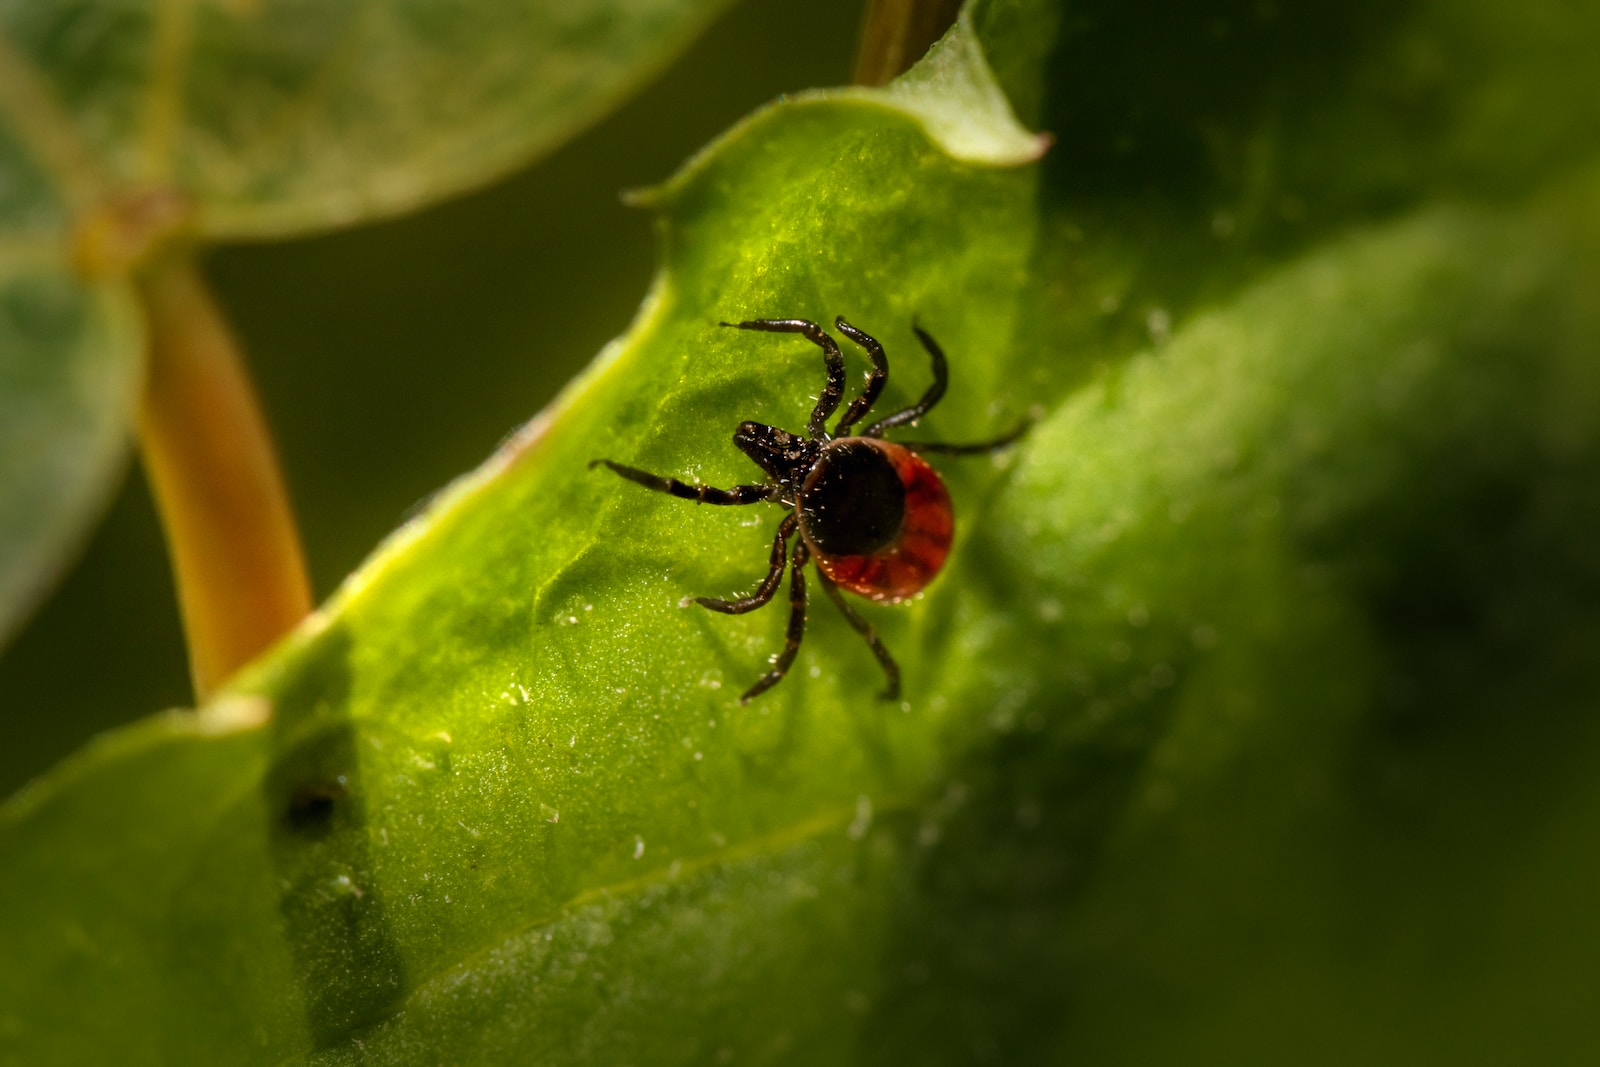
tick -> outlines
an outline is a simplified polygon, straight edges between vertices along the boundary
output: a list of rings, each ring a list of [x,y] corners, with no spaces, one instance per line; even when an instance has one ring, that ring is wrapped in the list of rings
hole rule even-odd
[[[1027,429],[1027,421],[996,440],[970,444],[886,441],[884,432],[915,423],[939,402],[946,392],[948,375],[945,354],[931,336],[914,323],[913,330],[931,358],[933,382],[917,402],[853,432],[854,426],[869,414],[889,379],[889,364],[879,341],[839,317],[834,320],[838,330],[867,353],[872,365],[860,394],[847,406],[831,433],[825,424],[843,399],[847,372],[836,341],[816,323],[800,319],[764,319],[719,325],[746,330],[800,334],[822,350],[827,378],[803,436],[751,421],[739,424],[732,442],[765,472],[768,481],[724,489],[685,482],[604,459],[593,461],[648,489],[715,506],[777,502],[788,511],[776,530],[768,573],[752,594],[734,600],[695,596],[693,602],[723,614],[745,614],[771,602],[788,568],[790,575],[790,609],[785,645],[768,670],[739,699],[743,705],[779,682],[790,669],[803,638],[807,609],[805,567],[814,561],[822,590],[870,647],[888,679],[883,699],[899,698],[900,670],[870,623],[844,600],[841,589],[880,603],[898,603],[921,591],[941,570],[950,552],[954,531],[953,509],[945,485],[923,454],[987,454],[1011,444]]]

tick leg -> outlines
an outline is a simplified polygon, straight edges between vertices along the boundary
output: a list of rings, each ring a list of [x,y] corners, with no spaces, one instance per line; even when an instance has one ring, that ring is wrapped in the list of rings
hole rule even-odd
[[[729,614],[743,614],[757,609],[769,603],[782,579],[787,559],[787,543],[797,524],[797,516],[791,512],[779,526],[772,548],[769,572],[763,579],[753,595],[735,600],[729,600],[705,597],[694,597],[694,602],[714,611]]]
[[[835,340],[813,321],[796,319],[763,319],[719,324],[726,327],[772,332],[801,334],[823,350],[828,379],[808,423],[808,433],[812,439],[827,440],[825,421],[836,409],[842,397],[845,383],[845,367],[842,355]]]
[[[856,631],[865,639],[888,678],[888,686],[880,699],[897,700],[900,695],[900,672],[896,663],[869,622],[857,613],[845,600],[835,584],[819,569],[819,581],[825,593]]]
[[[835,321],[837,328],[859,346],[866,350],[872,362],[873,366],[862,392],[846,409],[839,421],[834,432],[835,437],[846,437],[855,423],[869,412],[877,400],[888,378],[889,370],[887,358],[882,345],[874,338],[850,324],[840,316]]]
[[[803,639],[807,602],[803,568],[809,560],[809,553],[803,539],[794,549],[791,568],[790,601],[790,612],[784,648],[774,662],[772,668],[741,696],[740,704],[746,704],[781,680],[791,667]]]
[[[947,363],[943,351],[934,339],[918,325],[913,324],[913,330],[931,357],[934,381],[916,404],[887,416],[864,429],[863,435],[873,437],[881,436],[882,432],[892,427],[915,422],[935,406],[942,398],[946,391],[948,379]]]
[[[686,483],[675,478],[657,475],[605,459],[597,459],[589,463],[589,470],[602,464],[624,478],[650,489],[701,503],[717,505],[744,505],[772,499],[774,486],[762,484],[737,485],[729,489]]]
[[[990,441],[960,444],[936,442],[918,442],[896,441],[903,447],[922,453],[953,455],[967,455],[989,453],[1004,449],[1021,438],[1032,425],[1032,420],[1026,419],[1005,434]]]

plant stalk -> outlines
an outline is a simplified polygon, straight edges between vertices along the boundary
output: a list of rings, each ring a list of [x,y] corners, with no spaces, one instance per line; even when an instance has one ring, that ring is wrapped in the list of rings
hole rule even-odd
[[[197,698],[203,699],[239,668],[296,625],[312,608],[310,588],[298,535],[268,430],[238,346],[190,254],[174,251],[155,257],[135,278],[149,330],[148,371],[139,422],[141,458],[150,480],[172,559]]]
[[[854,76],[855,84],[865,86],[882,86],[909,69],[954,25],[961,7],[961,0],[870,0],[864,23]]]

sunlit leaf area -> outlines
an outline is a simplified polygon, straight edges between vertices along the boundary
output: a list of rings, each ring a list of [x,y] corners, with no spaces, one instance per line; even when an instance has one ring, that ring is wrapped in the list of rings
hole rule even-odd
[[[43,0],[0,13],[0,657],[0,1012],[0,1064],[1128,1064],[1571,1063],[1600,1055],[1587,1007],[1600,967],[1600,415],[1600,10],[1548,0],[1317,4],[973,0],[920,62],[883,89],[849,85],[857,51],[884,29],[855,2],[157,3],[118,6]],[[141,312],[147,231],[196,260],[238,336],[279,451],[320,607],[200,701],[147,475],[142,383],[161,343]],[[775,499],[724,508],[655,492],[594,460],[716,488],[763,483],[746,421],[802,435],[829,383],[824,349],[798,333],[728,329],[725,322],[812,319],[842,344],[844,413],[869,385],[874,338],[890,373],[864,425],[918,402],[947,358],[948,392],[887,441],[973,443],[1027,430],[996,451],[922,454],[944,480],[956,525],[943,570],[900,604],[841,593],[859,628],[812,567],[803,638],[783,680],[741,702],[798,635],[790,583],[761,585],[788,511]],[[743,598],[762,588],[773,602],[743,615],[705,611],[693,598]]]

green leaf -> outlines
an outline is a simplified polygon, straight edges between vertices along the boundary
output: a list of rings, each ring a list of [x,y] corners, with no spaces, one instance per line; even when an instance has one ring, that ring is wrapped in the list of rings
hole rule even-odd
[[[876,988],[850,985],[872,946],[792,969],[807,929],[849,930],[854,918],[883,913],[882,892],[905,879],[900,829],[914,825],[938,758],[931,718],[861,703],[878,669],[850,632],[823,619],[786,687],[748,712],[728,706],[771,652],[774,618],[711,619],[678,607],[685,591],[747,585],[771,535],[745,514],[668,508],[587,462],[607,440],[625,460],[727,480],[741,475],[726,441],[728,405],[786,423],[821,365],[810,345],[719,330],[718,317],[846,310],[906,351],[915,313],[956,352],[1000,343],[1026,258],[1030,176],[954,159],[927,135],[950,134],[977,155],[1034,150],[988,83],[974,42],[953,41],[939,61],[976,92],[964,114],[944,77],[921,92],[815,94],[756,117],[659,194],[674,219],[669,265],[634,335],[574,386],[551,420],[531,429],[383,549],[287,651],[239,684],[275,710],[271,725],[225,731],[179,716],[99,750],[7,811],[7,870],[49,867],[65,826],[95,826],[171,872],[127,906],[83,914],[53,879],[7,879],[0,915],[63,907],[31,931],[3,979],[6,1005],[47,994],[25,975],[61,974],[83,1004],[138,984],[116,1010],[65,1033],[48,1012],[20,1008],[0,1027],[26,1055],[70,1059],[106,1042],[133,1056],[215,1058],[249,1047],[266,1059],[355,1050],[350,1038],[402,1013],[427,1027],[412,1056],[489,1058],[538,1048],[701,1058],[722,1048],[699,1024],[712,1015],[729,1024],[719,1041],[770,1052],[799,1039],[847,1044]],[[984,404],[1004,363],[960,359],[939,426],[967,438],[1014,420]],[[645,930],[659,900],[657,932],[633,948],[644,983],[620,959],[609,986],[572,962],[621,922]],[[810,1006],[753,1005],[724,963],[708,970],[709,945],[737,949]],[[613,1015],[619,995],[688,1011],[670,1039]],[[66,876],[102,885],[131,860],[102,851]],[[896,283],[868,293],[834,264],[872,260]],[[863,879],[848,908],[817,896],[849,868]],[[884,629],[911,671],[922,661],[903,618]],[[953,279],[989,312],[976,323],[946,302]],[[920,358],[888,399],[914,398],[928,380]],[[830,238],[826,218],[849,215],[882,223]],[[473,1007],[457,997],[463,979],[500,987]],[[535,1006],[550,1023],[525,1039],[519,1014]],[[818,966],[844,983],[817,1002]],[[677,553],[684,536],[705,538],[709,552]],[[730,275],[748,279],[736,299],[721,292]],[[958,486],[993,481],[982,465]],[[169,940],[159,913],[185,926]],[[702,939],[684,916],[704,913]]]
[[[126,456],[125,431],[136,405],[141,369],[139,323],[123,291],[111,288],[89,290],[78,284],[69,267],[47,252],[13,244],[9,255],[0,250],[0,645],[51,586],[89,524],[97,517]]]
[[[65,137],[78,143],[92,180],[104,189],[179,188],[196,203],[202,232],[214,237],[278,235],[325,228],[411,209],[488,180],[561,143],[654,73],[722,8],[726,0],[546,0],[442,5],[393,0],[364,4],[226,2],[204,5],[187,0],[132,5],[113,11],[83,0],[11,5],[0,24],[12,63],[37,83]]]
[[[581,4],[532,0],[471,5],[282,3],[174,1],[117,6],[79,0],[48,0],[0,10],[0,272],[7,315],[0,366],[0,640],[4,641],[48,588],[99,512],[125,463],[141,343],[127,293],[114,281],[173,225],[209,238],[287,235],[405,211],[485,182],[561,143],[654,73],[722,8],[723,0],[594,0]],[[166,210],[142,217],[141,201]]]
[[[49,589],[100,513],[126,461],[126,434],[136,408],[142,365],[142,331],[130,292],[118,285],[85,285],[75,274],[68,237],[73,197],[85,194],[78,181],[76,148],[54,123],[55,115],[36,81],[0,39],[0,137],[0,645],[6,642]]]
[[[1440,208],[1338,241],[1261,283],[1074,397],[1038,434],[997,521],[1001,555],[1025,561],[1001,588],[1037,606],[1027,627],[1065,652],[1044,677],[1080,695],[1083,716],[1004,770],[1027,798],[1051,787],[1050,761],[1102,762],[1143,749],[1120,783],[1117,814],[1100,832],[1093,880],[1043,958],[1075,960],[1055,994],[1079,1013],[1057,1049],[1064,1060],[1339,1063],[1587,1058],[1594,1038],[1565,996],[1597,979],[1595,927],[1584,916],[1600,875],[1583,851],[1600,804],[1592,644],[1600,628],[1590,591],[1600,568],[1586,531],[1600,515],[1600,301],[1600,173],[1591,167],[1517,213]],[[1023,638],[1009,626],[972,653],[1005,663]]]
[[[1015,168],[1034,143],[1002,113],[972,40],[959,37],[895,95],[807,95],[757,113],[661,189],[665,264],[637,323],[547,413],[382,547],[310,624],[209,709],[146,723],[83,754],[0,812],[1,1052],[21,1061],[125,1060],[695,1062],[1413,1061],[1436,1049],[1503,1063],[1516,1048],[1582,1061],[1594,1042],[1570,991],[1592,987],[1600,940],[1587,916],[1600,871],[1583,861],[1597,809],[1593,658],[1600,508],[1600,177],[1585,123],[1596,66],[1587,12],[1537,17],[1492,5],[1299,11],[1166,5],[1155,24],[1108,2],[1072,24],[1031,99],[1058,137],[1043,167]],[[798,430],[822,377],[819,353],[800,339],[719,330],[719,319],[837,313],[883,338],[894,370],[884,406],[916,398],[929,379],[908,325],[915,316],[951,353],[952,391],[916,436],[976,440],[1036,405],[1043,419],[1009,458],[944,461],[960,525],[947,571],[912,605],[865,608],[908,678],[903,705],[878,704],[879,670],[853,630],[819,601],[792,676],[747,708],[734,700],[782,642],[781,607],[732,618],[678,606],[685,595],[747,592],[764,571],[776,510],[694,507],[587,467],[597,456],[723,486],[755,475],[726,437],[746,417]],[[969,22],[1016,46],[995,63],[1008,86],[1042,66],[1027,9],[994,2]],[[1507,96],[1534,108],[1515,152],[1504,150]]]

